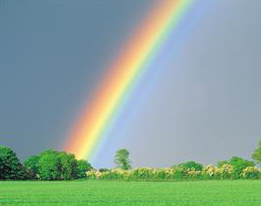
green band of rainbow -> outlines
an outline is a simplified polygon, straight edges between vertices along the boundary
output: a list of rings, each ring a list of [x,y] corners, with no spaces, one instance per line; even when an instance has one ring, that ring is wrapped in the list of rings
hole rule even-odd
[[[108,69],[108,73],[101,82],[100,86],[94,94],[93,101],[86,106],[83,111],[81,116],[73,128],[68,140],[65,145],[65,150],[75,154],[78,159],[90,158],[102,138],[104,133],[112,120],[121,104],[124,104],[126,96],[128,96],[128,92],[131,87],[136,84],[139,78],[146,70],[146,65],[153,60],[159,49],[171,32],[175,29],[186,12],[190,7],[194,1],[172,0],[159,0],[142,24],[137,30],[131,40],[123,47],[122,51],[116,60]]]

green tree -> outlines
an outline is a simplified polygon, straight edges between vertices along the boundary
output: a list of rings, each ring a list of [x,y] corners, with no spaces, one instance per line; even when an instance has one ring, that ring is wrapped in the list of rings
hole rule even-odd
[[[257,149],[255,149],[252,155],[252,158],[259,164],[261,164],[261,141],[260,141]]]
[[[30,157],[24,161],[24,165],[29,173],[31,178],[33,179],[37,179],[39,175],[39,170],[38,166],[39,158],[41,157],[37,156],[32,156]]]
[[[38,164],[39,174],[41,180],[59,180],[61,172],[60,173],[61,168],[61,164],[59,154],[59,152],[52,150],[49,149],[42,153],[40,156]]]
[[[77,174],[77,161],[74,155],[72,154],[67,153],[63,151],[62,152],[49,149],[48,149],[39,155],[39,159],[37,164],[36,165],[36,169],[39,174],[40,179],[45,180],[67,180],[76,179],[78,175]]]
[[[88,161],[84,160],[77,160],[77,171],[76,169],[77,173],[76,171],[77,174],[77,178],[86,178],[86,172],[92,169],[92,167],[90,163]]]
[[[131,162],[129,158],[129,151],[126,149],[119,149],[116,153],[115,158],[115,162],[117,166],[118,167],[124,170],[128,170],[131,169]]]
[[[189,162],[178,164],[180,165],[174,165],[173,168],[181,168],[191,170],[201,171],[203,169],[203,165],[199,163],[192,161],[187,161]]]
[[[25,179],[27,178],[27,174],[25,169],[16,155],[14,151],[10,148],[2,146],[0,146],[0,179],[5,180],[18,180]]]
[[[60,165],[60,179],[65,180],[75,179],[76,177],[77,160],[76,160],[74,155],[73,154],[69,154],[65,152],[61,152],[59,153]]]

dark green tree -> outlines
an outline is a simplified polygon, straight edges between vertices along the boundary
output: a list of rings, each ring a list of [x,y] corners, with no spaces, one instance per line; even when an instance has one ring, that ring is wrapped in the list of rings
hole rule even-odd
[[[77,171],[76,169],[77,173],[76,171],[77,174],[77,178],[86,178],[86,172],[92,169],[92,167],[90,163],[88,161],[84,160],[77,160]]]
[[[40,179],[45,180],[69,180],[78,178],[78,170],[79,170],[76,158],[75,159],[75,155],[62,151],[62,152],[49,149],[48,149],[39,155],[39,158],[36,169],[39,174]],[[82,166],[82,170],[83,170],[83,166],[81,164],[79,167]]]
[[[74,155],[73,154],[69,154],[65,152],[61,152],[59,153],[60,165],[60,179],[62,180],[66,180],[75,179],[77,175],[76,173],[77,167],[77,160],[76,160]]]
[[[255,149],[252,155],[252,158],[257,162],[255,163],[261,164],[261,141],[260,141],[257,149]]]
[[[122,169],[127,170],[131,169],[131,162],[129,158],[129,151],[126,149],[119,149],[116,153],[115,158],[115,162],[117,166],[117,167]]]
[[[25,179],[27,178],[27,174],[25,169],[16,155],[14,151],[10,148],[2,146],[0,146],[0,179],[5,180],[20,180]]]
[[[37,156],[32,156],[30,157],[24,161],[24,165],[26,168],[26,169],[30,175],[30,179],[37,179],[39,176],[39,170],[38,166],[39,158],[41,157]]]

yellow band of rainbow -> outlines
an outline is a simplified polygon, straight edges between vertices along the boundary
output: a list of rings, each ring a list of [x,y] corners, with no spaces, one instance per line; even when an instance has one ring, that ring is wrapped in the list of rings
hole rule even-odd
[[[117,108],[123,103],[129,89],[134,84],[145,71],[145,64],[151,60],[159,48],[166,39],[171,31],[176,27],[185,13],[195,0],[186,1],[182,0],[158,0],[152,10],[137,29],[133,36],[123,48],[121,53],[107,70],[107,73],[101,82],[99,87],[94,94],[92,102],[88,102],[87,106],[84,109],[81,116],[77,121],[70,134],[68,140],[65,144],[65,150],[76,155],[76,158],[81,159],[89,159],[91,156],[102,137],[111,120],[117,112]]]

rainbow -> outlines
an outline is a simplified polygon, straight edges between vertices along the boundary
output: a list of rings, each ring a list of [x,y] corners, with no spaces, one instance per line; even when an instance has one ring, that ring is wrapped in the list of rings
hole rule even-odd
[[[131,89],[136,84],[137,84],[140,78],[146,71],[146,66],[153,61],[153,59],[166,39],[170,34],[178,25],[184,15],[195,1],[193,0],[158,0],[142,23],[137,29],[132,38],[125,44],[118,57],[110,66],[107,70],[107,73],[102,80],[99,87],[95,91],[92,98],[92,102],[88,102],[81,115],[74,125],[67,141],[64,146],[65,150],[76,155],[76,158],[81,159],[90,159],[99,146],[99,142],[101,142],[111,122],[117,114],[121,105],[125,103]]]

